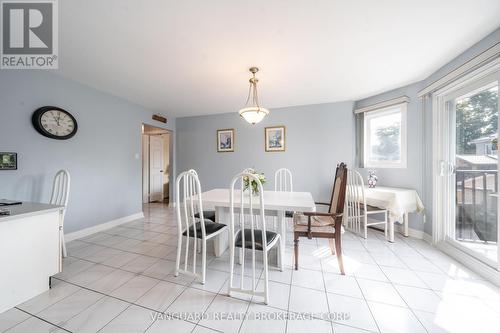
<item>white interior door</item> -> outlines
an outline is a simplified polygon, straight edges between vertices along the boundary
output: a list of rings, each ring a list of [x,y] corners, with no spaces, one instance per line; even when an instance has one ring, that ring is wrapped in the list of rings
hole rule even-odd
[[[163,177],[164,169],[163,171],[164,155],[164,141],[161,137],[157,136],[150,136],[149,159],[150,160],[149,167],[149,177],[150,201],[162,201],[164,197],[163,192]]]
[[[142,134],[142,139],[142,193],[142,200],[143,204],[149,202],[149,135]]]

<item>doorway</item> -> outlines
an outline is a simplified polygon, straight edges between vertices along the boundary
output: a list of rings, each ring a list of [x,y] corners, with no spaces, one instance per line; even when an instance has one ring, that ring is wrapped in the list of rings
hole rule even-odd
[[[497,270],[500,270],[498,238],[499,240],[500,222],[498,211],[499,204],[498,151],[498,132],[499,110],[498,95],[500,76],[500,64],[494,66],[442,92],[435,100],[438,106],[436,117],[440,130],[435,132],[437,145],[435,149],[437,168],[435,172],[435,204],[437,208],[435,236],[437,241],[444,242]]]
[[[172,148],[172,132],[164,129],[145,124],[143,124],[142,129],[142,200],[143,204],[153,203],[151,202],[168,204],[170,200],[171,184]]]

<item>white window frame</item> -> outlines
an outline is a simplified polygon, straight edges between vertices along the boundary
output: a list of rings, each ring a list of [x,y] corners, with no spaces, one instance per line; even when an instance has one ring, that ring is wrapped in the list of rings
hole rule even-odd
[[[364,123],[363,127],[364,135],[363,134],[364,140],[363,152],[364,160],[364,167],[369,168],[407,168],[407,102],[386,107],[380,108],[364,113]],[[399,113],[401,114],[401,152],[399,161],[375,161],[369,159],[370,135],[370,120],[379,117]]]

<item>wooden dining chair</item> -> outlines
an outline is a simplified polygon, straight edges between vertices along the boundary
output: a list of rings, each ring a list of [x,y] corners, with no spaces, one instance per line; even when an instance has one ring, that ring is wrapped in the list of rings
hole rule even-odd
[[[347,178],[347,165],[341,162],[337,167],[335,177],[330,203],[316,203],[316,205],[324,205],[329,206],[328,213],[310,212],[298,213],[294,214],[294,243],[295,265],[295,270],[298,270],[299,250],[299,237],[307,237],[308,239],[317,238],[328,238],[332,254],[336,254],[341,274],[345,276],[341,246],[341,235],[343,231],[342,223],[345,199]]]
[[[283,271],[283,258],[281,258],[282,240],[279,233],[266,230],[265,215],[264,191],[261,183],[258,177],[252,173],[240,173],[234,177],[230,185],[230,235],[229,239],[230,257],[230,277],[228,289],[229,296],[236,293],[263,297],[265,305],[269,303],[268,262],[268,253],[273,247],[277,245],[280,265],[280,270]],[[256,273],[256,252],[261,250],[264,269],[264,292],[257,291],[257,284],[260,278]],[[252,282],[251,286],[245,288],[244,282],[245,278],[245,249],[251,250],[252,266]],[[241,266],[240,277],[241,281],[239,287],[235,287],[233,283],[234,281],[235,251],[236,247],[240,249],[239,257]],[[245,188],[244,184],[246,179],[248,182],[255,181],[259,190],[257,194],[252,194],[252,186]],[[238,217],[238,224],[236,224],[236,217]],[[239,186],[239,191],[235,189]]]
[[[226,230],[228,229],[227,225],[216,223],[210,220],[204,218],[201,191],[201,186],[197,174],[193,169],[179,174],[176,181],[176,205],[178,229],[178,241],[176,261],[175,276],[177,276],[181,273],[198,278],[204,285],[206,278],[206,255],[207,241],[222,234]],[[201,239],[201,274],[197,274],[197,248],[200,244]],[[180,269],[183,240],[183,236],[185,239],[184,269]],[[191,255],[192,257],[192,267],[187,266]],[[190,243],[192,243],[192,253],[190,250]],[[199,218],[194,217],[198,213]],[[193,242],[189,241],[193,238]]]
[[[67,258],[67,251],[64,236],[64,220],[67,206],[69,198],[71,178],[69,172],[66,170],[61,170],[56,173],[53,182],[52,192],[49,204],[55,205],[64,206],[64,209],[62,215],[62,229],[60,233],[60,237],[62,248],[62,256]]]

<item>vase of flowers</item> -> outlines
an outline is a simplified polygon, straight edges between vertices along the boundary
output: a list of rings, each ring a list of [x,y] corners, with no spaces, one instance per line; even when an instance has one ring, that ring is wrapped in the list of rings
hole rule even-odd
[[[369,188],[375,188],[378,180],[378,178],[376,175],[376,171],[374,170],[368,170],[368,184]]]
[[[250,181],[249,177],[245,177],[243,178],[244,186],[244,191],[245,191],[249,188],[251,188],[251,192],[254,196],[259,194],[259,190],[258,183],[253,179]],[[260,181],[263,186],[266,182],[266,177],[264,173],[260,173],[254,170],[252,170],[248,172],[256,176]]]

